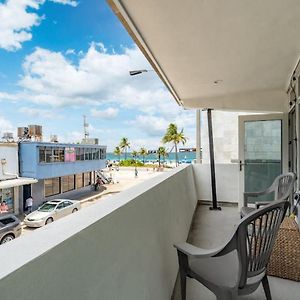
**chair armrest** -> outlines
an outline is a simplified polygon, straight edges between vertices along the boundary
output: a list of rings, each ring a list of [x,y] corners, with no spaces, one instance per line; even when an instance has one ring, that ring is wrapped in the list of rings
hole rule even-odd
[[[255,202],[255,206],[257,210],[260,206],[271,204],[270,203],[272,202],[270,201],[266,201],[264,202]]]
[[[178,251],[185,254],[190,257],[197,258],[206,258],[211,257],[219,253],[223,248],[213,249],[205,249],[196,247],[188,243],[184,243],[180,244],[175,244],[174,247],[177,248]]]
[[[253,192],[244,192],[244,206],[247,206],[248,202],[248,198],[251,197],[257,197],[263,195],[269,194],[270,193],[274,191],[269,188],[263,191]]]

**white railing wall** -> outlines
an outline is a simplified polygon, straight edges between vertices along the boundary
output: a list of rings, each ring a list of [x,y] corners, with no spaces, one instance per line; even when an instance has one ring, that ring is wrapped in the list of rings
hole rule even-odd
[[[115,196],[108,197],[102,201],[65,218],[17,239],[0,247],[1,262],[0,275],[0,300],[18,299],[27,300],[49,299],[69,300],[73,299],[96,300],[170,299],[173,291],[178,269],[177,255],[172,243],[186,241],[197,200],[192,166],[184,166],[144,182]]]
[[[229,163],[227,164],[215,164],[216,175],[217,197],[218,201],[238,203],[239,195],[239,168],[238,164]],[[212,200],[211,185],[210,168],[210,164],[194,164],[193,167],[196,186],[198,200],[210,201]]]

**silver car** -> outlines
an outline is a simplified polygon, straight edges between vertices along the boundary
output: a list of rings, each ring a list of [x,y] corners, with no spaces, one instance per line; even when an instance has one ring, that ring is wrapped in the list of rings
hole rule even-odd
[[[0,215],[0,244],[3,244],[10,241],[14,239],[21,235],[21,229],[22,231],[21,225],[21,221],[15,216],[11,214],[6,214],[4,215]]]

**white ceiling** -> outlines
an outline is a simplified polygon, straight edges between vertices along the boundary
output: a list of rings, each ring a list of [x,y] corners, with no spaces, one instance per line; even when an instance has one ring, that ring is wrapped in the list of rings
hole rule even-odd
[[[139,46],[144,48],[152,65],[156,67],[167,85],[173,92],[174,97],[181,101],[185,107],[193,107],[242,110],[284,111],[287,103],[286,89],[290,77],[300,55],[300,0],[229,0],[225,1],[207,0],[108,0],[111,6],[116,5],[115,12],[119,11],[138,42]],[[217,80],[221,80],[217,85],[213,82]]]

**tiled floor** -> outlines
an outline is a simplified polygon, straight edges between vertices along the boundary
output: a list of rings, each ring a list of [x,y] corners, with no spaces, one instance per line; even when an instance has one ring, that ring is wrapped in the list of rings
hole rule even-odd
[[[227,206],[223,206],[221,211],[210,211],[208,205],[198,205],[194,218],[190,233],[189,242],[199,247],[208,249],[217,247],[227,240],[234,226],[239,220],[239,215],[237,207]],[[273,277],[269,277],[270,286],[273,300],[300,300],[300,283]],[[187,279],[187,300],[212,300],[216,299],[215,295],[198,282],[192,279]],[[260,286],[256,292],[249,296],[238,297],[239,299],[250,300],[266,300],[262,287]],[[181,300],[180,293],[179,279],[177,281],[172,300]]]

